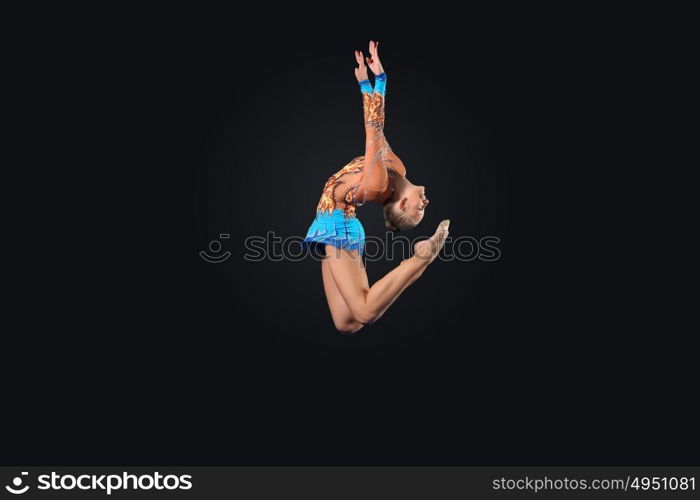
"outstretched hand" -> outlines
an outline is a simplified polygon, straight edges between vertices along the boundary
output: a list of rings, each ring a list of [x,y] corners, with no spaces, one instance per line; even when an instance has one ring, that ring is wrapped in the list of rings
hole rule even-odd
[[[355,74],[358,82],[361,82],[368,79],[367,67],[364,62],[364,57],[362,51],[355,51],[355,55],[358,66],[355,70]]]
[[[370,57],[366,57],[367,64],[374,74],[378,75],[384,72],[382,65],[379,58],[378,51],[378,42],[370,41],[369,44],[369,49]]]

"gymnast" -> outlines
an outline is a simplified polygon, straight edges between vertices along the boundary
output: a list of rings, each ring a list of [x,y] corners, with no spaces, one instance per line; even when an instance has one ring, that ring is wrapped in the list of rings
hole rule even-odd
[[[355,73],[363,98],[365,134],[365,154],[355,158],[327,180],[317,207],[315,218],[309,228],[305,240],[305,245],[318,245],[323,248],[322,277],[325,293],[335,327],[342,333],[354,333],[379,319],[404,290],[418,278],[438,255],[448,234],[449,220],[442,221],[431,238],[415,243],[412,257],[404,260],[395,268],[370,287],[363,260],[365,237],[364,229],[356,215],[356,208],[368,202],[376,202],[382,205],[387,230],[396,231],[413,228],[423,219],[428,200],[425,194],[425,187],[412,184],[407,178],[404,164],[391,149],[384,134],[386,82],[387,78],[378,55],[378,42],[370,41],[366,66],[362,51],[355,51],[357,66]],[[367,66],[373,71],[375,83],[373,88],[368,78]]]

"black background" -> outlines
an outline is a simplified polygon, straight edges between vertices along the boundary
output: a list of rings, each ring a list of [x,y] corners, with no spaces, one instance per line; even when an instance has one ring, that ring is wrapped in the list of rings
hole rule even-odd
[[[24,246],[11,308],[21,318],[7,339],[8,437],[2,446],[4,464],[660,464],[692,461],[689,331],[682,327],[669,297],[673,289],[644,236],[663,237],[669,230],[656,211],[664,178],[640,132],[653,106],[628,76],[647,52],[643,37],[621,35],[622,17],[590,23],[571,13],[555,13],[556,24],[532,11],[454,19],[447,11],[407,24],[389,15],[342,29],[335,18],[308,27],[293,23],[282,29],[240,15],[226,24],[164,16],[110,23],[105,16],[84,31],[62,30],[61,45],[29,42],[43,79],[27,79],[26,88],[35,97],[21,174],[27,175],[18,225],[42,242]],[[282,237],[305,234],[326,177],[362,151],[361,98],[353,73],[353,49],[366,50],[368,39],[378,39],[388,80],[386,134],[414,182],[426,185],[431,202],[424,222],[408,236],[429,235],[442,218],[452,219],[451,236],[498,236],[502,255],[498,262],[436,262],[379,321],[348,337],[333,330],[317,262],[244,262],[243,238],[273,230]],[[207,264],[197,254],[222,232],[232,236],[222,243],[233,255],[221,265]],[[382,231],[381,210],[368,205],[359,212],[368,234]],[[398,262],[370,262],[368,272],[372,282]]]

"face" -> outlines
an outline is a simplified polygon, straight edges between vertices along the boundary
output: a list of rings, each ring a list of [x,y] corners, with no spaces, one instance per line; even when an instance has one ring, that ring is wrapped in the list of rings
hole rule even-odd
[[[424,217],[425,209],[429,202],[425,194],[425,186],[419,186],[411,185],[404,193],[399,205],[400,209],[405,211],[407,217],[411,220],[414,225],[418,224]]]

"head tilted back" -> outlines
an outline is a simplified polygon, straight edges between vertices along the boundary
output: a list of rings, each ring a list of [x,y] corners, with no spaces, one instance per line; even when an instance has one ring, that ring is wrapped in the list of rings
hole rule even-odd
[[[383,207],[386,228],[391,231],[397,231],[409,229],[417,225],[411,221],[406,211],[401,209],[400,203],[405,193],[413,184],[404,177],[398,177],[394,185],[394,189],[392,195],[384,202]]]

